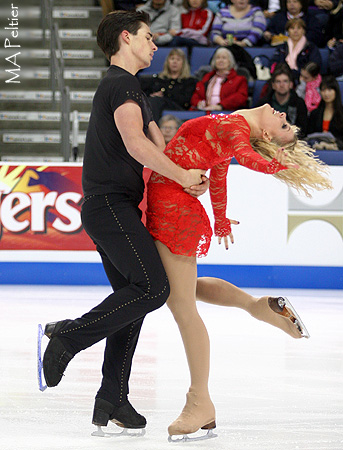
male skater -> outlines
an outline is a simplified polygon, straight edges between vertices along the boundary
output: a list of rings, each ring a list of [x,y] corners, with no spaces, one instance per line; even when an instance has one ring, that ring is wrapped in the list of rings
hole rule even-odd
[[[94,242],[102,259],[103,265],[114,292],[90,311],[77,319],[46,324],[45,334],[51,338],[43,359],[44,376],[49,387],[57,386],[69,361],[79,352],[107,337],[103,368],[103,380],[95,400],[93,419],[95,425],[106,426],[110,419],[127,428],[145,428],[146,419],[136,412],[128,400],[128,381],[134,352],[145,315],[163,305],[169,296],[168,280],[153,240],[141,221],[138,206],[143,196],[144,186],[142,171],[144,165],[180,184],[185,188],[192,186],[201,193],[205,188],[196,186],[202,184],[204,170],[185,170],[171,162],[163,153],[164,139],[152,117],[148,102],[135,75],[141,69],[148,67],[157,48],[153,41],[149,25],[149,16],[143,12],[116,11],[105,16],[98,28],[97,41],[111,65],[95,93],[86,141],[82,181],[84,194],[84,203],[82,207],[82,221],[86,231]]]

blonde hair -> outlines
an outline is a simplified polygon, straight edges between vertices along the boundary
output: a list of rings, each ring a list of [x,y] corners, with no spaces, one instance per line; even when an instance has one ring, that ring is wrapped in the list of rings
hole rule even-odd
[[[251,144],[255,151],[261,155],[265,159],[270,161],[275,157],[277,149],[282,146],[288,154],[288,162],[298,165],[298,168],[292,168],[275,173],[274,176],[299,192],[303,191],[307,197],[312,197],[309,190],[317,190],[332,189],[332,184],[328,177],[329,167],[314,155],[314,150],[304,141],[298,140],[297,135],[299,130],[295,125],[291,126],[295,137],[291,143],[285,145],[281,145],[275,141],[267,142],[262,139],[251,139]]]
[[[173,48],[169,53],[166,59],[165,60],[162,72],[158,75],[160,79],[161,78],[170,78],[171,75],[169,67],[169,58],[174,55],[176,55],[182,58],[183,60],[180,76],[177,78],[181,79],[188,78],[191,76],[190,67],[185,54],[180,48]]]

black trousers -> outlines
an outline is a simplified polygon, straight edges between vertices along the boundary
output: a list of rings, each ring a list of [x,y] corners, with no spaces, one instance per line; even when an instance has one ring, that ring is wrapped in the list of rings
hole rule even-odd
[[[145,315],[163,305],[169,296],[169,285],[166,274],[152,237],[140,220],[141,214],[137,204],[125,195],[109,194],[87,197],[82,207],[82,222],[86,231],[96,245],[101,256],[104,268],[114,292],[90,311],[79,318],[70,322],[59,335],[68,351],[74,354],[107,337],[104,359],[102,384],[96,396],[119,406],[126,403],[129,390],[128,385],[132,361],[141,328]]]

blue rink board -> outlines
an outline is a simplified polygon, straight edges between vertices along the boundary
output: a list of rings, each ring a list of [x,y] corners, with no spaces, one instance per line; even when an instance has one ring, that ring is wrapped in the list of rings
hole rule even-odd
[[[200,264],[198,268],[198,276],[211,276],[224,279],[241,287],[294,288],[313,289],[343,289],[343,267],[292,266],[266,266],[244,265],[206,265]],[[63,263],[23,262],[0,262],[0,284],[75,285],[109,285],[101,263]]]

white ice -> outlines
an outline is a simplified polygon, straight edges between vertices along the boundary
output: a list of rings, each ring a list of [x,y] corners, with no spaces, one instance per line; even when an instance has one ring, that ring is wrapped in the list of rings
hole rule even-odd
[[[199,309],[208,328],[211,340],[211,362],[210,389],[216,408],[218,437],[207,441],[180,443],[167,443],[167,427],[177,416],[183,407],[189,379],[182,343],[172,316],[166,306],[148,316],[145,321],[134,361],[130,385],[130,400],[137,410],[146,416],[148,422],[145,437],[122,437],[106,438],[92,437],[91,433],[96,429],[91,423],[94,398],[100,383],[104,342],[99,343],[76,356],[67,368],[65,376],[58,387],[49,389],[42,393],[38,389],[36,369],[36,346],[37,324],[81,315],[103,299],[111,291],[105,287],[0,286],[0,355],[0,450],[100,450],[104,449],[137,450],[160,450],[178,448],[191,448],[225,450],[343,450],[343,291],[248,290],[256,295],[269,294],[286,294],[301,316],[311,335],[310,339],[295,340],[277,329],[257,321],[241,310],[199,304]],[[113,432],[121,430],[111,423],[106,429]]]

